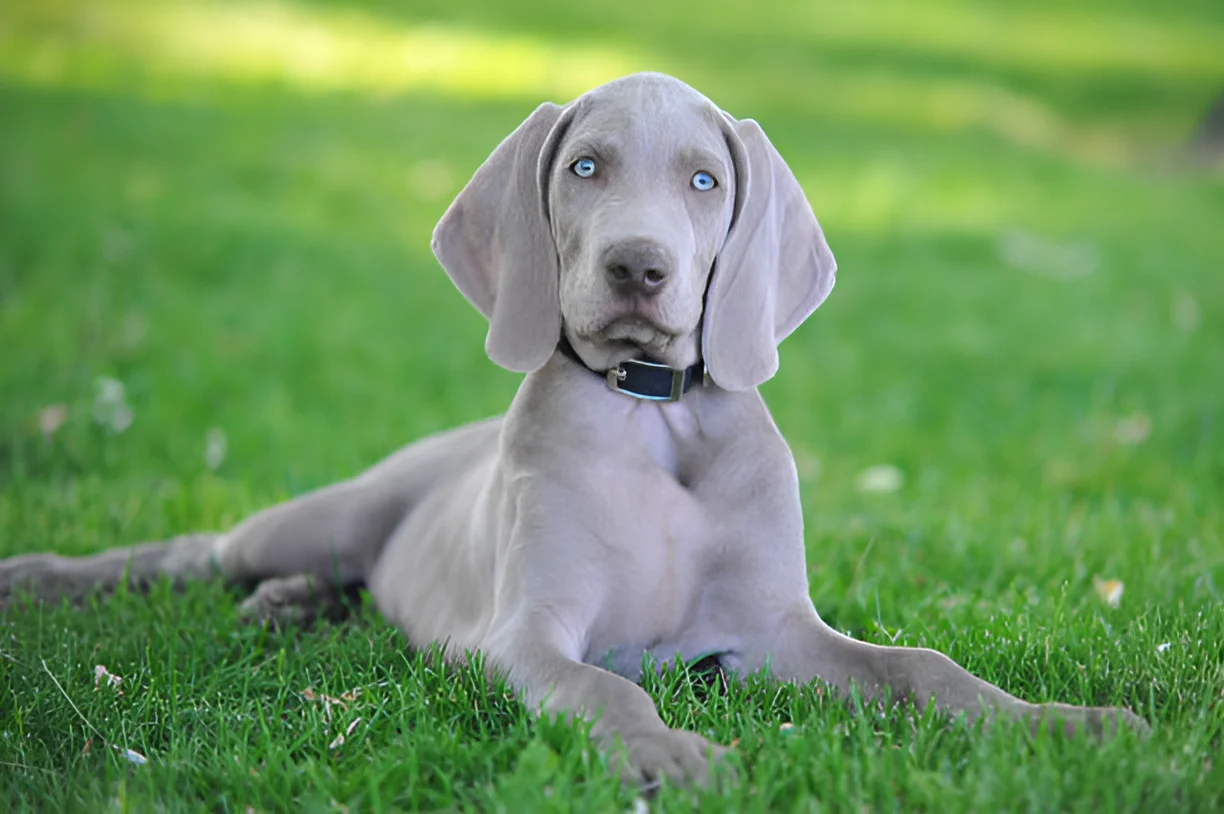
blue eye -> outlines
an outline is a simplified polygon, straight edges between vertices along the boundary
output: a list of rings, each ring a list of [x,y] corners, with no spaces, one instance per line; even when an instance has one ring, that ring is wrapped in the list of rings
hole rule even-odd
[[[691,178],[691,184],[697,191],[707,191],[714,188],[717,184],[716,180],[709,172],[703,171],[699,171]]]
[[[571,166],[571,170],[578,176],[582,178],[590,178],[595,174],[596,166],[593,159],[584,157],[577,160]]]

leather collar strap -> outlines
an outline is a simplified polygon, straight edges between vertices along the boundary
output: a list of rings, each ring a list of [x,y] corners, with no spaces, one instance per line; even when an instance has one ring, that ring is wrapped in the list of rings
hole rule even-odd
[[[596,371],[586,366],[565,336],[561,336],[558,347],[562,354],[593,373],[603,377],[612,390],[639,399],[654,401],[675,402],[695,384],[702,382],[704,375],[704,367],[701,361],[686,369],[676,369],[661,364],[639,360],[628,360],[606,371]]]

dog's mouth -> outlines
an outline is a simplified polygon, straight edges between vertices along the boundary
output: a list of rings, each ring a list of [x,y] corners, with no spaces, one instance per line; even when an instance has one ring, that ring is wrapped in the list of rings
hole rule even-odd
[[[680,369],[688,367],[699,358],[699,348],[690,335],[677,334],[649,325],[618,326],[610,329],[606,335],[609,339],[605,347],[614,349],[615,363],[633,359],[661,364]]]
[[[662,325],[646,316],[634,313],[612,318],[591,334],[587,341],[614,347],[627,352],[623,358],[639,358],[644,357],[652,361],[666,363],[673,354],[676,343],[682,334],[669,326]]]
[[[604,366],[611,366],[630,359],[642,359],[670,365],[676,355],[677,334],[638,313],[612,317],[586,330],[575,327],[573,337],[594,347]]]
[[[631,315],[611,320],[594,333],[593,337],[608,342],[624,342],[647,348],[667,344],[674,338],[674,334],[662,328],[647,318],[637,315]]]

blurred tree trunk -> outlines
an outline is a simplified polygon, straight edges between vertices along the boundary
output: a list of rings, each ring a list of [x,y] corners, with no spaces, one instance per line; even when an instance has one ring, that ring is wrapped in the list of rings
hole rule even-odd
[[[1209,107],[1194,137],[1194,145],[1203,152],[1213,155],[1224,155],[1224,91],[1222,91]]]

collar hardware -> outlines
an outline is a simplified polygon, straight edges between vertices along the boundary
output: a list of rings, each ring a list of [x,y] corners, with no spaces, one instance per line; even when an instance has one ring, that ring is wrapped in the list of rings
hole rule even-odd
[[[627,360],[605,371],[588,370],[603,377],[611,390],[637,399],[660,402],[677,402],[692,387],[699,384],[709,384],[709,376],[701,361],[685,369],[672,368],[666,365],[642,360]],[[586,366],[564,335],[557,346],[561,353],[585,368]]]
[[[693,383],[695,368],[701,368],[700,363],[688,369],[676,369],[660,364],[638,360],[628,360],[605,372],[606,380],[609,388],[616,392],[645,400],[673,402],[678,401]],[[631,371],[642,373],[630,382]]]

